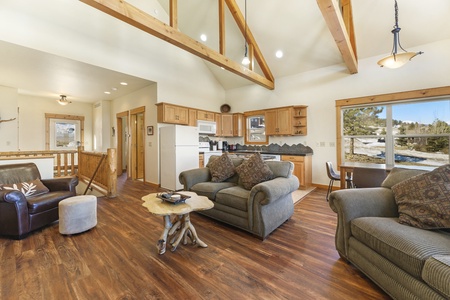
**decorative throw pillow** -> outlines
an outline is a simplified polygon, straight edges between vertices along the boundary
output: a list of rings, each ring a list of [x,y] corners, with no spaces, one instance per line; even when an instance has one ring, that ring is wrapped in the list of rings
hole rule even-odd
[[[272,179],[273,173],[266,163],[263,160],[259,152],[254,154],[248,160],[244,160],[242,164],[235,168],[238,174],[244,188],[250,190],[252,187],[261,182],[266,181]]]
[[[227,153],[223,153],[222,155],[209,163],[208,162],[208,167],[210,171],[212,177],[212,181],[215,182],[221,182],[227,179],[235,174],[235,169],[234,165],[232,161],[228,156]]]
[[[49,192],[49,190],[39,179],[35,179],[35,180],[28,182],[24,182],[12,184],[0,184],[0,190],[10,191],[14,190],[22,192],[26,197],[33,197],[39,195],[44,194]]]
[[[405,180],[397,184],[392,187],[399,212],[399,222],[408,225],[424,229],[431,229],[450,228],[450,165],[444,165],[430,172],[418,175]]]

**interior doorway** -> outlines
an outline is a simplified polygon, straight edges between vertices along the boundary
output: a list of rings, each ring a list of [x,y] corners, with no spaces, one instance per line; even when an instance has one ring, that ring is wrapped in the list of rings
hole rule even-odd
[[[145,145],[144,147],[145,139],[145,107],[140,107],[130,111],[130,120],[131,142],[130,153],[131,163],[130,161],[131,177],[133,179],[137,179],[145,181]]]
[[[116,114],[116,121],[117,127],[116,131],[117,137],[117,175],[120,176],[123,172],[127,172],[128,168],[129,157],[128,153],[129,153],[129,121],[128,123],[129,115],[129,111],[124,111],[126,112],[121,112]],[[129,173],[127,177],[130,177]]]

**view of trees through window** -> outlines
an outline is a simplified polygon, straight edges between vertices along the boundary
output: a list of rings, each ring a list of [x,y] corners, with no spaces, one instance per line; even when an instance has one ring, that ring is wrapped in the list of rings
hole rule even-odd
[[[402,164],[407,165],[438,166],[449,162],[450,110],[450,100],[437,100],[435,101],[407,102],[399,104],[391,104],[379,106],[372,106],[348,108],[342,110],[343,116],[343,143],[346,162],[361,162],[394,165]]]

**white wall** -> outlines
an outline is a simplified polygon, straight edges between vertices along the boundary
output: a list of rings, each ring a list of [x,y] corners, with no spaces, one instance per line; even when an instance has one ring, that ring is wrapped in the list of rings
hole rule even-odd
[[[224,90],[209,70],[203,60],[183,50],[114,18],[79,1],[67,0],[42,0],[38,1],[18,0],[2,0],[2,8],[0,12],[0,39],[12,43],[65,57],[131,75],[158,82],[157,102],[170,102],[182,105],[195,105],[196,107],[211,110],[218,110],[225,97]],[[157,8],[161,17],[165,13],[157,0],[134,0],[134,5],[148,11],[153,16],[153,8]],[[53,12],[53,16],[50,20],[45,16],[49,11]],[[109,38],[113,34],[113,43]]]
[[[85,117],[85,149],[89,151],[92,149],[92,104],[82,103],[73,103],[64,107],[60,105],[55,101],[58,99],[52,99],[18,94],[18,89],[0,86],[0,116],[2,120],[17,118],[10,122],[4,122],[0,123],[0,151],[16,151],[45,150],[45,113],[62,114],[67,114]]]
[[[18,121],[17,102],[18,104],[17,90],[13,88],[6,87],[0,86],[0,120],[7,120],[14,119],[16,120],[5,122],[0,122],[0,151],[18,151],[18,127],[19,119]]]
[[[154,130],[154,135],[145,135],[145,139],[144,143],[145,147],[145,181],[155,184],[159,184],[159,164],[158,137],[157,114],[156,109],[157,89],[159,88],[156,84],[152,84],[138,91],[116,99],[111,103],[111,124],[117,129],[116,114],[144,106],[145,108],[145,129],[148,126],[153,126]],[[117,133],[112,140],[112,147],[117,147]]]
[[[314,150],[313,163],[313,184],[327,184],[329,180],[326,174],[325,162],[329,160],[336,164],[336,149],[331,143],[336,143],[336,119],[335,100],[350,98],[444,86],[450,86],[450,40],[444,40],[439,42],[420,46],[409,51],[424,51],[424,54],[413,59],[410,63],[399,69],[382,69],[376,63],[382,57],[375,57],[359,60],[359,73],[351,76],[343,65],[339,65],[282,78],[276,79],[275,90],[271,91],[254,85],[227,91],[226,96],[227,101],[235,111],[243,111],[290,105],[308,105],[308,135],[304,137],[271,137],[269,142],[293,144],[301,143],[309,146]],[[325,142],[326,147],[318,147],[321,142]]]

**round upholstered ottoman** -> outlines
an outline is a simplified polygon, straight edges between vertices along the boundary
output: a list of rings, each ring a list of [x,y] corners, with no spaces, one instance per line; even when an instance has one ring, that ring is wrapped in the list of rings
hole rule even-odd
[[[96,226],[97,222],[97,197],[92,195],[83,195],[79,196],[76,196],[65,199],[59,202],[59,232],[62,234],[74,234],[86,231]]]

